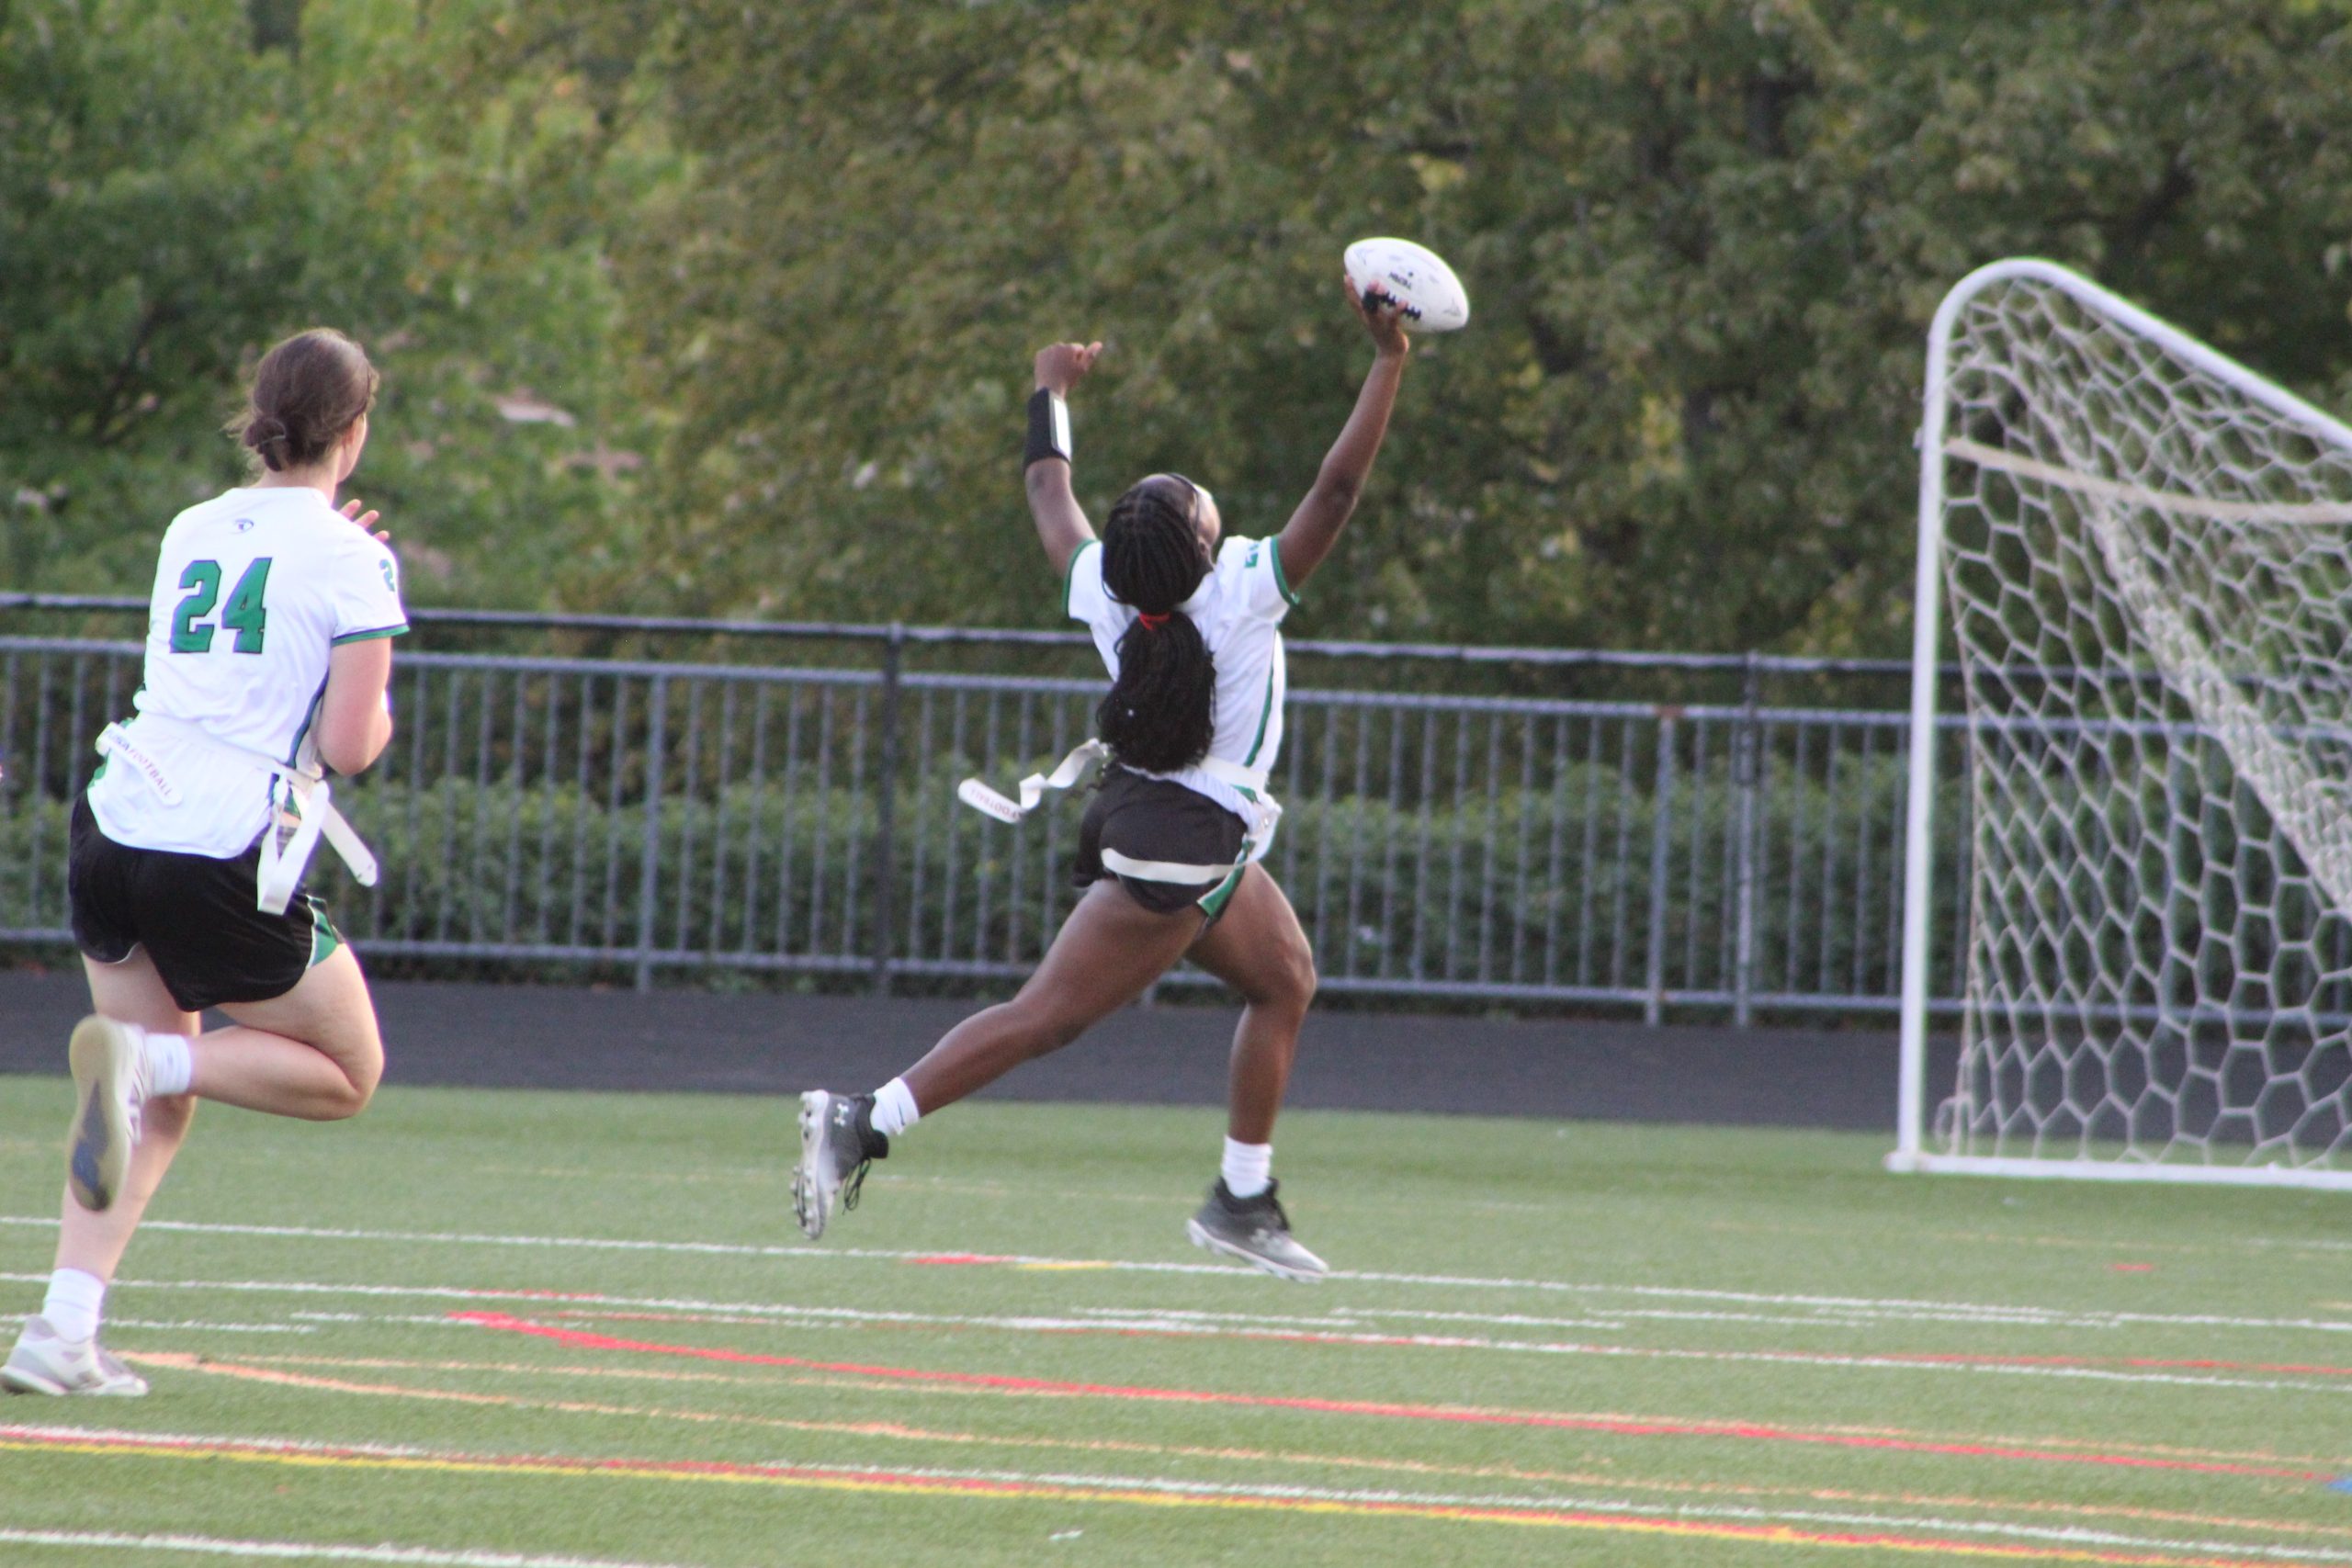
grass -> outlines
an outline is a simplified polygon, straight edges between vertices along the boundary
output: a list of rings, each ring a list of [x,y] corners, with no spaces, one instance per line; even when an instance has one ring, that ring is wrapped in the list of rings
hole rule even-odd
[[[2328,1484],[2352,1470],[2352,1243],[2342,1195],[1888,1178],[1875,1137],[1323,1113],[1288,1118],[1278,1145],[1295,1223],[1342,1274],[1313,1289],[1214,1265],[1182,1240],[1221,1132],[1211,1111],[971,1104],[913,1131],[821,1246],[801,1247],[787,1203],[788,1107],[754,1099],[399,1089],[352,1124],[313,1128],[208,1107],[110,1301],[109,1342],[154,1382],[147,1400],[0,1403],[0,1562],[199,1562],[196,1546],[304,1544],[284,1561],[719,1565],[1548,1562],[1781,1564],[1956,1562],[2352,1564],[2352,1497]],[[0,1267],[18,1312],[33,1310],[50,1257],[63,1080],[0,1077]]]

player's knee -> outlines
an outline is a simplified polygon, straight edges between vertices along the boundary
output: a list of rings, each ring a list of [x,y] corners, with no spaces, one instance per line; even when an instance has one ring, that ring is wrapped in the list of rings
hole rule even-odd
[[[327,1090],[317,1103],[312,1119],[322,1121],[340,1121],[355,1117],[366,1109],[371,1100],[375,1086],[373,1079],[346,1077],[339,1085]]]
[[[379,1050],[359,1055],[356,1059],[336,1061],[343,1079],[339,1087],[330,1090],[321,1108],[320,1120],[343,1120],[355,1117],[367,1109],[380,1080],[383,1064],[382,1053]]]
[[[1275,944],[1268,950],[1253,992],[1246,998],[1254,1005],[1304,1012],[1308,1009],[1318,987],[1318,976],[1312,947],[1303,933],[1295,933],[1291,940]]]
[[[1040,991],[1026,990],[1004,1006],[1010,1026],[1005,1034],[1023,1059],[1031,1059],[1057,1050],[1074,1041],[1085,1030],[1086,1021],[1073,1015],[1057,998]]]
[[[1032,1057],[1053,1053],[1071,1043],[1082,1034],[1091,1021],[1063,1009],[1042,1010],[1034,1019],[1029,1037],[1032,1043]]]
[[[1310,1004],[1319,986],[1319,977],[1311,943],[1301,933],[1294,942],[1284,945],[1279,970],[1282,999],[1304,1011]]]

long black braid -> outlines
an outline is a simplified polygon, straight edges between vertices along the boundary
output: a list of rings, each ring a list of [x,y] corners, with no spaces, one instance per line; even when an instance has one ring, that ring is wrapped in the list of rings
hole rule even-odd
[[[1192,595],[1208,570],[1193,513],[1198,493],[1182,481],[1154,476],[1125,491],[1110,510],[1102,538],[1102,581],[1114,597],[1136,611],[1139,617],[1115,644],[1120,674],[1096,711],[1097,732],[1123,765],[1150,773],[1175,773],[1205,756],[1212,735],[1216,682],[1214,661],[1197,626],[1177,607]]]

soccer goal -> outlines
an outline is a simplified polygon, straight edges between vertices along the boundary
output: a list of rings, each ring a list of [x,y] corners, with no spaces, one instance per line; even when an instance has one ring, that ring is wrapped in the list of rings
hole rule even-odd
[[[1903,984],[1898,1170],[2352,1187],[2352,430],[2229,358],[2064,267],[2022,258],[1981,267],[1950,291],[1931,325],[1922,430]],[[1929,1070],[1930,964],[1959,980],[1958,1065]],[[1931,892],[1931,869],[1962,886]],[[1961,723],[1939,715],[1956,694]]]

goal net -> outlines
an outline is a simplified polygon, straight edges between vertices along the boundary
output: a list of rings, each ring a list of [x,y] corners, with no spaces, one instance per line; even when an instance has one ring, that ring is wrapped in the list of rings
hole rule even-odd
[[[1922,468],[1904,1015],[1904,1106],[1894,1168],[2352,1186],[2352,433],[2210,348],[2059,266],[2016,260],[1984,268],[1953,288],[1931,333]],[[1961,976],[1958,1062],[1928,1049],[1929,868],[1964,879],[1957,942],[1933,969]],[[1965,724],[1939,723],[1938,702],[1957,694]],[[1957,686],[1938,669],[1957,650]]]

